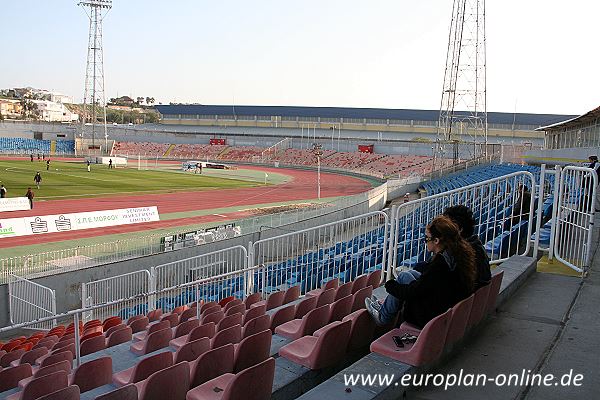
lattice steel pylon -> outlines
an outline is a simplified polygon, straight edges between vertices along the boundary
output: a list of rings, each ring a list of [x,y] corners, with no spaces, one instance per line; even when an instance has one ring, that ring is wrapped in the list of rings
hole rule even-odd
[[[449,37],[442,95],[437,130],[436,149],[434,153],[434,169],[443,165],[443,161],[451,152],[454,165],[462,158],[475,158],[487,154],[487,141],[486,70],[485,0],[454,0]]]
[[[106,152],[107,137],[105,87],[103,61],[102,26],[103,19],[112,7],[112,0],[87,0],[78,2],[78,6],[82,6],[90,20],[86,72],[82,116],[81,134],[82,146],[84,142],[88,141],[87,149],[95,153],[100,146],[96,143],[96,136],[100,131],[98,124],[98,108],[102,108],[103,127],[102,131],[104,135],[105,147]],[[91,138],[91,147],[88,145]]]

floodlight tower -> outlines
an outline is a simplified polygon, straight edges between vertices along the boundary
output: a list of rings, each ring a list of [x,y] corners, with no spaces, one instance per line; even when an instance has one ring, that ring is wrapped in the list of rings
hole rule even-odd
[[[436,149],[434,153],[434,170],[449,151],[449,147],[452,146],[453,162],[457,163],[460,156],[458,149],[465,150],[459,143],[466,142],[473,145],[466,146],[466,153],[464,158],[475,158],[482,155],[486,155],[487,149],[486,67],[485,1],[486,0],[454,0],[448,44],[446,63],[437,131]]]
[[[84,10],[90,21],[84,96],[83,103],[82,124],[81,139],[86,139],[91,138],[92,145],[92,149],[96,150],[96,134],[99,133],[97,117],[98,106],[102,106],[103,130],[106,148],[107,141],[106,110],[106,103],[104,85],[103,53],[102,36],[102,23],[104,18],[112,7],[112,0],[85,0],[78,3]],[[91,111],[87,110],[91,105]],[[87,121],[91,125],[86,125]]]

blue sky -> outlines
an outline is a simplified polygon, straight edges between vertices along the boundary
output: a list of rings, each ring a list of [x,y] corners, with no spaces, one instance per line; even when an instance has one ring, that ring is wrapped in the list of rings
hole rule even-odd
[[[399,1],[395,0],[356,1],[352,0],[244,0],[219,1],[191,0],[114,0],[112,9],[104,21],[105,70],[107,95],[153,96],[160,102],[194,102],[206,104],[289,105],[439,109],[452,0]],[[585,0],[560,1],[555,0],[487,1],[488,111],[580,114],[598,106],[600,53],[596,50],[600,31],[600,2]],[[70,0],[19,0],[2,4],[1,11],[0,88],[30,86],[55,90],[81,99],[84,85],[88,21],[83,9]]]

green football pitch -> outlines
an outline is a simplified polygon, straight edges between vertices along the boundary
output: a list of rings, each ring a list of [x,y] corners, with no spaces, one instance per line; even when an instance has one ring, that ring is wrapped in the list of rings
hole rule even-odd
[[[251,187],[265,185],[263,172],[250,170],[210,170],[204,169],[202,175],[198,175],[173,169],[139,170],[135,168],[124,168],[108,169],[107,165],[91,164],[91,173],[84,162],[72,162],[52,161],[48,171],[44,162],[16,161],[1,160],[0,165],[0,181],[7,189],[9,198],[24,196],[29,186],[35,191],[37,200],[63,199],[106,196],[119,194],[134,195],[138,193],[165,193],[181,191],[199,191],[215,189]],[[287,179],[284,175],[270,174],[268,184],[281,183]],[[34,177],[37,171],[41,172],[42,180],[39,191],[35,186]]]

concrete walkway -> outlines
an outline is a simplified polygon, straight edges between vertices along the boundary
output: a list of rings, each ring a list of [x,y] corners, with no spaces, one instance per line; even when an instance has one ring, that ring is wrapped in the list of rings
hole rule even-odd
[[[594,257],[589,275],[583,280],[577,277],[536,272],[525,284],[499,311],[482,326],[477,335],[463,345],[463,349],[436,369],[434,373],[447,374],[486,374],[488,382],[478,387],[455,386],[447,389],[430,385],[426,388],[407,390],[405,398],[421,400],[446,399],[569,399],[573,398],[584,399],[597,398],[600,392],[600,373],[598,369],[600,354],[600,253],[596,252],[598,245],[598,229],[594,229]],[[522,375],[553,374],[555,378],[547,385],[526,383],[526,379],[521,380]],[[581,386],[563,386],[559,380],[571,377],[571,381],[578,373],[584,376],[577,382]],[[501,383],[504,377],[498,374],[518,374],[518,385],[514,376],[512,383],[499,386],[494,380]]]

